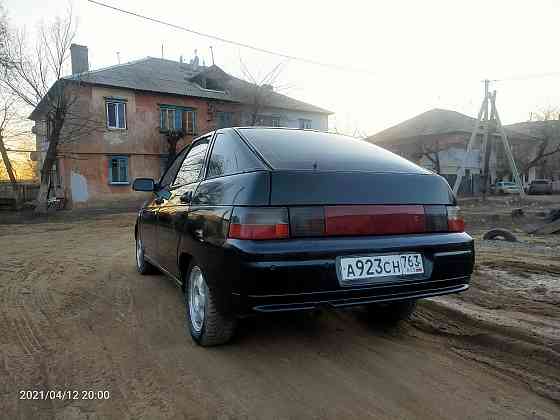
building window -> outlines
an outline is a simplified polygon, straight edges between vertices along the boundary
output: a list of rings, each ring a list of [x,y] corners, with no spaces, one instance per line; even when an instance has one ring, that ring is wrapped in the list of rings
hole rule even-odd
[[[312,121],[308,119],[299,119],[299,128],[302,129],[311,129],[311,125]]]
[[[257,115],[255,119],[255,124],[253,124],[257,126],[276,127],[280,127],[281,125],[281,117],[277,116],[263,115]]]
[[[129,184],[128,164],[129,158],[126,156],[111,156],[109,160],[109,180],[110,184]]]
[[[160,114],[160,127],[162,131],[177,131],[182,128],[182,124],[180,112],[178,110],[170,108],[162,108]]]
[[[126,129],[126,103],[122,101],[106,101],[107,127],[111,129]]]
[[[166,106],[164,107],[160,107],[160,131],[164,132],[184,130],[185,134],[196,135],[196,111],[190,109],[175,107],[170,107]]]
[[[217,121],[217,128],[223,128],[232,127],[233,116],[233,112],[226,112],[218,111],[217,113],[216,111]]]

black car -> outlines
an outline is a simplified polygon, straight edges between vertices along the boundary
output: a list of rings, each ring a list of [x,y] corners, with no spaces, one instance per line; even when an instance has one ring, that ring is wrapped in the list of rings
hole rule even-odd
[[[153,198],[140,210],[135,229],[137,269],[144,274],[157,267],[176,281],[184,292],[188,324],[193,340],[202,345],[214,345],[226,342],[232,337],[238,317],[249,313],[310,310],[325,306],[338,308],[363,304],[372,311],[397,321],[410,315],[417,299],[467,290],[474,263],[473,240],[465,231],[455,199],[445,179],[377,146],[345,136],[306,130],[254,127],[221,129],[194,140],[191,145],[181,151],[159,182],[144,178],[136,179],[133,188],[138,191],[153,191]]]

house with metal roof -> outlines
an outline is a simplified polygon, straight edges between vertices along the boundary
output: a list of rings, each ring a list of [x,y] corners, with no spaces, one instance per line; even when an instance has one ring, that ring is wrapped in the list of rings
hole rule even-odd
[[[130,185],[135,177],[146,176],[158,179],[168,163],[168,156],[200,135],[222,127],[253,125],[277,126],[308,129],[327,130],[330,111],[295,99],[275,91],[272,86],[258,86],[230,75],[217,66],[200,66],[196,57],[190,63],[150,57],[97,70],[89,70],[87,47],[73,44],[71,48],[72,74],[58,81],[51,89],[56,89],[59,84],[71,85],[76,97],[74,112],[81,128],[74,137],[70,129],[58,148],[58,154],[53,175],[53,195],[64,199],[69,207],[100,207],[121,205],[133,207],[139,196],[131,191]],[[39,151],[38,160],[43,159],[48,146],[48,128],[44,121],[45,103],[41,102],[29,117],[36,122],[34,130]]]

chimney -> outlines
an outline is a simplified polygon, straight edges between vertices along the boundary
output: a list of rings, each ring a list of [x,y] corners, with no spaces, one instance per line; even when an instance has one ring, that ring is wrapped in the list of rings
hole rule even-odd
[[[88,57],[88,47],[76,44],[71,44],[70,49],[71,54],[72,74],[75,74],[87,72],[89,70]]]

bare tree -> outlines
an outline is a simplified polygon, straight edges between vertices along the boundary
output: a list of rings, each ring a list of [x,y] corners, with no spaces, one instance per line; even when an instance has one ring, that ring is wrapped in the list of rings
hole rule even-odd
[[[530,169],[534,167],[538,167],[544,172],[549,164],[556,164],[556,169],[560,169],[557,161],[556,156],[560,153],[560,113],[557,108],[543,108],[542,110],[531,114],[531,121],[526,125],[528,134],[536,138],[534,141],[527,141],[513,146],[513,151],[515,158],[519,165],[521,173],[527,175]],[[554,157],[554,159],[548,159]]]
[[[177,145],[180,140],[185,136],[186,132],[182,128],[177,130],[169,130],[165,135],[167,142],[168,148],[168,152],[166,165],[167,169],[174,161],[177,154]]]
[[[8,56],[7,52],[8,40],[8,35],[9,37],[7,18],[5,10],[2,3],[0,1],[0,66],[7,62]]]
[[[277,80],[282,70],[283,62],[279,63],[259,81],[249,70],[240,57],[241,70],[246,82],[250,85],[248,91],[248,96],[243,99],[250,106],[249,110],[250,114],[250,126],[261,125],[265,125],[267,121],[261,121],[261,116],[263,109],[267,107],[271,98],[274,94]],[[247,92],[246,86],[242,89]]]
[[[10,135],[15,133],[9,133],[10,128],[18,117],[16,110],[16,98],[3,91],[0,87],[0,152],[6,171],[11,183],[15,187],[17,181],[15,172],[11,161],[8,155],[5,139]]]
[[[413,153],[413,159],[419,161],[424,157],[425,157],[431,162],[434,172],[441,174],[441,153],[451,148],[452,144],[445,142],[440,142],[440,139],[436,138],[435,139],[428,141],[419,140],[416,144],[417,145],[415,150]]]
[[[44,132],[48,145],[41,169],[40,189],[37,201],[36,212],[42,213],[47,211],[47,203],[52,184],[52,170],[57,158],[59,147],[62,143],[73,141],[85,134],[102,127],[102,121],[90,117],[87,105],[80,95],[82,75],[63,78],[70,54],[70,47],[76,34],[77,26],[70,8],[65,17],[58,17],[50,24],[42,25],[38,31],[35,44],[30,48],[24,31],[14,31],[8,35],[7,58],[1,69],[3,74],[2,83],[27,105],[33,109],[34,119],[42,121]]]

